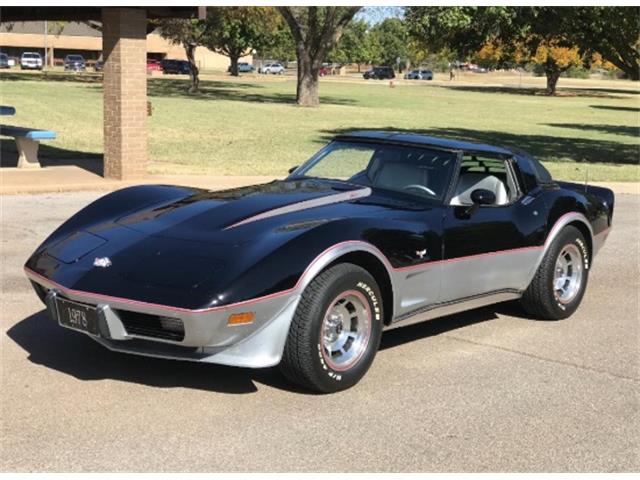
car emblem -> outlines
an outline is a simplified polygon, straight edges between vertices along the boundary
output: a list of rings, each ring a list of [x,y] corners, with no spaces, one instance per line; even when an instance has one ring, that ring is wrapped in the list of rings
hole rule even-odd
[[[94,260],[93,265],[97,267],[106,268],[112,265],[112,264],[111,260],[107,257],[96,257]]]
[[[421,259],[424,258],[427,253],[427,250],[425,249],[421,250],[419,250],[415,252],[416,256]]]

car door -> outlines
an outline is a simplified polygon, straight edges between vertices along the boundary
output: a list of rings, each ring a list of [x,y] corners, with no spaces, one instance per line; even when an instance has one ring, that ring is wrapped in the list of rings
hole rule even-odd
[[[441,302],[453,301],[481,295],[511,291],[523,291],[527,286],[541,252],[546,227],[547,208],[541,196],[524,196],[515,173],[515,167],[511,159],[505,159],[464,155],[456,184],[446,209],[443,227],[443,248]],[[493,189],[496,196],[496,203],[489,205],[475,205],[469,200],[470,192],[479,188]]]

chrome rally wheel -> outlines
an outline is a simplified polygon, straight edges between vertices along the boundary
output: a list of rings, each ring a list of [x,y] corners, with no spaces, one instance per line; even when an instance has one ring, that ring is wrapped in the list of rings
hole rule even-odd
[[[322,354],[328,366],[334,370],[341,371],[348,369],[358,361],[366,349],[371,335],[371,313],[368,308],[368,302],[362,293],[354,290],[349,290],[340,294],[331,304],[324,317],[321,329]]]
[[[556,261],[554,277],[553,281],[555,298],[559,302],[563,304],[570,303],[576,296],[580,290],[582,284],[583,264],[583,256],[577,245],[573,244],[569,244],[564,246]]]
[[[324,393],[329,393],[346,389],[356,384],[366,373],[373,361],[379,345],[383,326],[383,308],[381,291],[374,277],[362,267],[349,263],[340,263],[329,268],[318,275],[304,290],[293,318],[287,338],[280,367],[283,374],[291,381],[308,389]]]
[[[530,284],[524,293],[521,302],[526,312],[536,318],[550,320],[559,320],[569,317],[579,306],[584,295],[588,281],[590,254],[584,235],[576,227],[569,225],[564,228],[553,241],[544,256]]]

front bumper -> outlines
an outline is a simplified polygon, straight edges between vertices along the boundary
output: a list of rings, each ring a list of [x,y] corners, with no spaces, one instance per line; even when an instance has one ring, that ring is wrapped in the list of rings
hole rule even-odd
[[[299,301],[299,293],[291,291],[243,302],[232,305],[200,310],[190,310],[111,297],[66,288],[30,270],[24,269],[27,275],[45,299],[49,316],[57,322],[56,296],[97,307],[100,336],[87,335],[111,350],[149,356],[256,368],[273,366],[280,362],[291,320]],[[155,317],[173,320],[173,324],[181,324],[185,333],[181,340],[171,340],[159,330],[153,331],[136,327],[132,319]],[[247,312],[255,314],[251,324],[227,325],[230,315]]]

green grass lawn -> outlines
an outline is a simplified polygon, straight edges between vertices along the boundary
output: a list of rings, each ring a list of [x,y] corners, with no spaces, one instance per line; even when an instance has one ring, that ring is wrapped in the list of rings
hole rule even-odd
[[[321,85],[321,107],[301,108],[294,104],[295,80],[249,79],[234,81],[221,79],[202,81],[202,94],[187,96],[185,80],[161,78],[149,80],[149,97],[155,110],[150,118],[149,152],[151,173],[266,174],[285,174],[289,167],[299,164],[337,133],[354,129],[377,128],[426,132],[430,134],[475,140],[522,148],[540,158],[557,178],[580,180],[638,181],[640,145],[640,90],[613,87],[602,90],[564,91],[565,95],[551,98],[528,91],[460,85],[456,88],[433,84],[399,85],[392,89],[385,83],[323,81]],[[63,158],[100,154],[102,149],[102,93],[100,83],[79,75],[75,81],[35,80],[42,77],[0,73],[0,104],[16,106],[17,114],[13,117],[4,117],[3,122],[58,131],[60,137],[43,148],[44,155]]]

